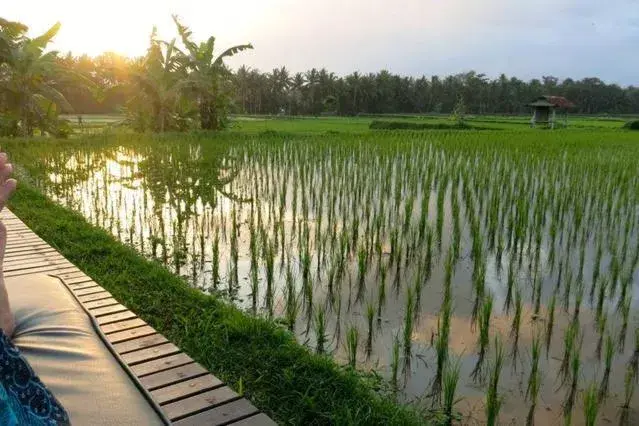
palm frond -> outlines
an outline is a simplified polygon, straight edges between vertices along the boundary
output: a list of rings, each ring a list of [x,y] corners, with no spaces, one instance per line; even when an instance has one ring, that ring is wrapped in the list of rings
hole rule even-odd
[[[231,57],[238,53],[249,49],[253,49],[252,43],[247,44],[234,46],[226,50],[216,58],[213,64],[216,67],[221,65],[225,57]]]

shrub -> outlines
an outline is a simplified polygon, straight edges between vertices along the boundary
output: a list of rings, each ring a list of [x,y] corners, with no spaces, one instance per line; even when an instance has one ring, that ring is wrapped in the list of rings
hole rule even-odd
[[[639,130],[639,120],[634,120],[632,121],[626,122],[623,127],[626,129],[633,130]]]

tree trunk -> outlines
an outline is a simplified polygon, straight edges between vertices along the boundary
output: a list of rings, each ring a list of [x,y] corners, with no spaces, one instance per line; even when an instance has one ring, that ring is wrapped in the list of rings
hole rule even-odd
[[[200,102],[200,112],[201,128],[205,130],[219,130],[219,122],[218,118],[217,107],[215,103],[215,99],[209,96],[207,97],[203,97]]]

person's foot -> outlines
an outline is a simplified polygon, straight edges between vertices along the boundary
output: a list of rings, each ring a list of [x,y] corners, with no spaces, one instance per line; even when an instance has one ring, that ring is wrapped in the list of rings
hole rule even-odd
[[[13,314],[10,307],[7,291],[4,281],[3,268],[3,262],[5,253],[7,238],[7,232],[6,227],[0,220],[0,328],[9,338],[13,333],[15,324]],[[0,153],[0,212],[16,188],[16,180],[10,177],[13,171],[12,165],[8,161],[8,156],[4,153]]]

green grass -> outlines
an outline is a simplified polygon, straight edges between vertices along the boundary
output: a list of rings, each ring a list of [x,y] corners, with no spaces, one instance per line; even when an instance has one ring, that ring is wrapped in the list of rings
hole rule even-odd
[[[50,201],[29,185],[21,183],[8,207],[39,235],[151,325],[236,390],[241,379],[247,397],[258,407],[283,424],[419,424],[425,422],[418,413],[374,392],[376,380],[339,366],[329,358],[316,355],[295,342],[293,335],[269,321],[248,316],[226,303],[191,288],[181,279],[158,264],[144,259],[131,248],[119,243],[104,231],[90,225],[79,215]]]

